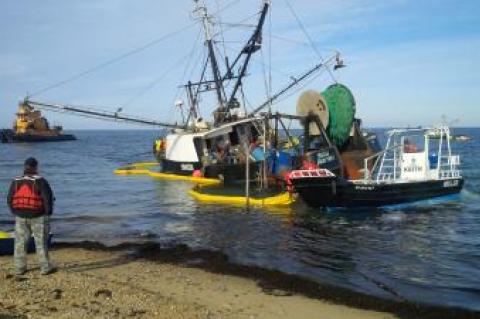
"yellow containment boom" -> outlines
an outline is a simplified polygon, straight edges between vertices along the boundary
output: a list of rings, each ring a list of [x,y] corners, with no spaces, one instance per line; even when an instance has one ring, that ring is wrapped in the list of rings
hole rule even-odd
[[[174,180],[183,181],[205,186],[214,186],[222,184],[219,179],[198,177],[189,176],[158,172],[147,169],[146,167],[158,166],[158,163],[134,163],[122,168],[115,170],[114,173],[118,175],[147,175],[151,177],[160,179],[169,180]]]
[[[139,167],[150,167],[159,166],[159,163],[157,162],[142,162],[140,163],[134,163],[127,166],[138,168]]]
[[[13,237],[10,234],[6,232],[0,231],[0,239],[8,239]]]
[[[197,200],[202,202],[223,204],[246,205],[247,203],[247,198],[242,196],[234,196],[216,195],[201,193],[195,189],[189,191],[190,195]],[[278,195],[263,198],[259,198],[249,197],[249,204],[253,206],[284,206],[292,204],[294,200],[288,192],[285,192]]]

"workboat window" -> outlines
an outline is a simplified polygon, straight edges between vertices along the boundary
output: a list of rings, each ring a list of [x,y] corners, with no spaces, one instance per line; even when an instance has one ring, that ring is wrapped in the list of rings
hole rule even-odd
[[[415,135],[411,135],[413,136],[407,136],[403,138],[403,152],[406,153],[419,153],[424,151],[424,143],[425,141],[423,136]]]
[[[439,141],[440,140],[436,139],[429,138],[428,148],[429,152],[428,156],[429,166],[430,169],[437,169],[438,167],[438,157],[439,145]]]

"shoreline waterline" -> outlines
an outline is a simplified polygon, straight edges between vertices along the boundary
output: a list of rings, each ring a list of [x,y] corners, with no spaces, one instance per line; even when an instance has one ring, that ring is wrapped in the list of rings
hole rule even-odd
[[[71,252],[70,262],[75,262],[75,251],[86,251],[117,254],[117,261],[121,263],[134,262],[148,262],[156,264],[167,264],[177,267],[183,267],[197,269],[217,275],[239,277],[254,281],[264,294],[271,295],[284,296],[299,295],[311,299],[351,308],[392,314],[400,318],[475,318],[480,315],[480,312],[454,307],[444,307],[407,301],[399,297],[397,300],[385,299],[314,281],[304,277],[270,269],[249,265],[243,265],[231,262],[223,252],[201,249],[192,249],[185,245],[162,245],[153,242],[127,243],[111,246],[92,241],[83,241],[81,242],[55,242],[52,252]],[[107,269],[116,266],[112,265],[106,265]],[[63,271],[61,266],[59,272]]]

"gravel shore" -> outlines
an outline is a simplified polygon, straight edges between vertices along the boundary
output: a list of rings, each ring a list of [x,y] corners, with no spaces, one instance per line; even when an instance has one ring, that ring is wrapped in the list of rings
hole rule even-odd
[[[190,267],[129,258],[123,251],[103,251],[78,248],[68,249],[64,248],[52,251],[51,256],[59,268],[58,272],[49,276],[41,276],[35,262],[34,256],[30,255],[31,264],[29,272],[23,276],[17,277],[10,275],[12,257],[0,257],[0,318],[295,318],[317,318],[319,314],[324,314],[326,318],[395,318],[390,315],[371,311],[359,310],[315,300],[281,291],[271,291],[268,295],[252,280],[226,275],[216,274]]]
[[[328,318],[377,319],[425,317],[421,314],[430,313],[434,317],[436,313],[416,307],[411,309],[403,305],[377,300],[378,307],[374,306],[375,299],[354,293],[343,300],[337,289],[331,292],[315,284],[320,295],[314,296],[308,292],[308,285],[280,273],[241,266],[229,266],[228,262],[214,253],[196,253],[184,248],[166,249],[120,247],[109,249],[95,245],[59,245],[51,253],[52,259],[59,268],[58,272],[48,276],[41,276],[34,255],[29,255],[29,270],[25,275],[17,277],[11,275],[12,256],[0,256],[0,318],[213,318],[297,318]],[[459,312],[460,317],[469,317],[469,313]],[[351,306],[351,302],[359,302],[359,307]],[[442,313],[450,317],[456,314],[447,312]],[[400,309],[396,314],[391,310]]]

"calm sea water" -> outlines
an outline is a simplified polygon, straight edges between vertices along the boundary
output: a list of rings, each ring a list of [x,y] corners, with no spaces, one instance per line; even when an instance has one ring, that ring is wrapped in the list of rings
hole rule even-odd
[[[465,188],[459,196],[441,200],[432,200],[389,210],[347,211],[327,211],[310,209],[301,204],[285,209],[254,209],[248,212],[244,208],[199,204],[186,194],[191,185],[180,182],[161,181],[141,176],[115,176],[113,169],[130,162],[151,161],[150,149],[156,133],[151,131],[75,131],[79,141],[47,144],[0,144],[0,215],[0,230],[13,230],[13,219],[7,208],[5,198],[11,176],[20,175],[24,159],[30,155],[39,158],[42,174],[49,179],[57,198],[53,227],[57,240],[68,241],[94,240],[108,244],[153,240],[162,243],[185,243],[192,247],[219,250],[229,255],[234,262],[257,265],[300,275],[316,280],[387,298],[400,298],[434,304],[451,305],[480,310],[480,129],[458,129],[455,133],[466,133],[475,137],[471,142],[453,144],[453,149],[461,154],[466,181]]]

